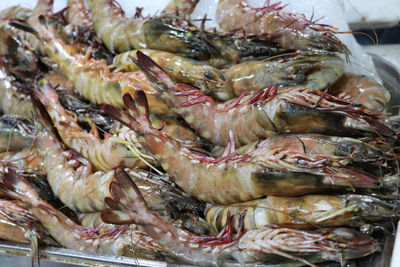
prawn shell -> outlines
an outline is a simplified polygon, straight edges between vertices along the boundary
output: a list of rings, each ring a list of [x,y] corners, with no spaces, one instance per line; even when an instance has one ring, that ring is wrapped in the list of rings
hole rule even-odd
[[[365,76],[346,73],[333,85],[330,91],[331,95],[337,95],[348,98],[355,103],[361,104],[371,110],[379,112],[383,111],[389,102],[391,97],[390,92],[380,84],[376,81],[371,78]]]

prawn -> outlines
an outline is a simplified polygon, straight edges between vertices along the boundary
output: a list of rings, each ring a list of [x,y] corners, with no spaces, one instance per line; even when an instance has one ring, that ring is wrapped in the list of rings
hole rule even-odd
[[[226,64],[235,63],[245,57],[250,57],[269,56],[278,50],[270,42],[256,41],[251,40],[251,38],[239,40],[223,33],[213,32],[208,32],[203,29],[199,29],[190,23],[179,18],[165,14],[159,17],[153,17],[143,18],[139,14],[132,19],[126,18],[121,8],[115,5],[115,2],[104,0],[89,0],[88,2],[92,17],[94,22],[93,26],[97,34],[110,51],[124,52],[132,50],[145,48],[165,51],[196,59],[209,59],[219,64]],[[179,7],[185,9],[186,4]]]
[[[76,114],[69,113],[63,108],[59,102],[58,97],[55,91],[43,75],[37,78],[37,86],[34,92],[35,96],[39,99],[46,109],[65,144],[79,153],[92,164],[96,169],[101,171],[114,169],[115,167],[120,166],[131,168],[136,167],[144,167],[146,166],[140,158],[133,154],[121,140],[128,142],[133,147],[137,150],[139,154],[144,154],[136,144],[137,142],[135,134],[131,131],[126,131],[122,133],[125,139],[112,135],[107,135],[105,139],[101,139],[96,127],[89,119],[91,130],[89,133],[78,125]],[[151,162],[153,161],[148,155],[143,156]]]
[[[130,256],[134,257],[138,255],[144,256],[145,255],[150,258],[155,258],[154,254],[159,255],[163,250],[154,240],[144,233],[128,226],[122,226],[116,227],[100,234],[98,231],[102,225],[97,225],[97,228],[88,228],[77,224],[61,212],[39,197],[35,190],[31,187],[28,181],[14,173],[9,171],[4,174],[0,184],[1,191],[11,197],[22,201],[37,221],[39,221],[55,240],[63,246],[70,249],[95,253],[99,253]]]
[[[207,47],[202,40],[190,32],[175,27],[169,23],[167,17],[151,18],[144,19],[139,16],[132,19],[127,19],[124,14],[121,8],[109,1],[104,0],[89,0],[88,3],[93,21],[93,26],[96,33],[105,44],[109,50],[114,51],[122,52],[134,49],[144,48],[148,48],[164,50],[175,53],[185,54],[192,57],[196,57],[208,53]]]
[[[35,102],[36,113],[41,123],[37,123],[38,130],[36,144],[40,155],[43,159],[43,164],[47,174],[47,179],[54,193],[60,200],[64,204],[72,210],[82,212],[94,212],[106,209],[105,198],[110,195],[109,186],[114,179],[113,171],[102,171],[92,172],[92,165],[78,153],[73,150],[65,150],[62,144],[58,140],[55,135],[51,130],[52,124],[46,116],[46,114],[41,108],[39,102]],[[149,202],[158,207],[162,201],[158,194],[157,187],[161,185],[168,186],[168,182],[161,179],[156,179],[160,176],[151,175],[147,172],[139,169],[130,169],[131,174],[137,178],[140,185],[146,192]],[[33,97],[33,101],[38,101],[37,99]]]
[[[276,60],[247,61],[233,66],[224,70],[220,70],[212,66],[179,56],[168,52],[145,49],[142,49],[141,52],[148,56],[154,61],[176,82],[188,84],[200,89],[207,94],[211,94],[214,99],[226,101],[242,94],[244,90],[253,91],[258,91],[273,83],[282,86],[290,86],[303,87],[320,90],[333,83],[344,73],[344,65],[342,60],[336,55],[311,55],[301,54]],[[137,50],[119,54],[114,59],[114,64],[118,70],[129,71],[137,71],[138,67],[131,62],[130,57],[136,57]]]
[[[212,66],[168,52],[148,49],[142,49],[140,51],[150,57],[166,71],[170,77],[174,79],[175,81],[188,84],[200,89],[206,93],[211,92],[215,90],[219,91],[221,87],[225,84],[225,78],[222,71]],[[115,57],[113,63],[117,68],[118,70],[130,72],[140,70],[130,59],[131,56],[136,57],[137,50],[121,53]]]
[[[42,243],[48,245],[57,245],[57,242],[50,237],[47,231],[37,220],[31,213],[27,207],[21,202],[16,200],[12,200],[0,199],[0,238],[3,239],[23,243],[28,243],[33,240],[26,239],[32,234],[37,235]]]
[[[60,135],[66,145],[83,155],[83,157],[90,161],[97,170],[111,170],[118,166],[123,166],[128,168],[139,167],[145,167],[150,163],[156,165],[154,159],[143,150],[138,143],[136,135],[133,131],[126,127],[121,127],[114,129],[102,139],[100,137],[96,127],[90,119],[88,120],[91,130],[89,133],[78,125],[76,116],[72,112],[68,112],[62,107],[54,90],[44,77],[38,77],[36,90],[33,92],[45,107]],[[176,139],[193,146],[201,144],[193,132],[172,118],[165,119],[153,116],[152,119],[152,125],[157,128]]]
[[[312,262],[316,262],[329,260],[340,261],[344,259],[358,258],[375,252],[379,247],[378,243],[372,238],[355,230],[344,228],[323,229],[315,231],[302,231],[284,228],[266,227],[255,230],[240,231],[237,235],[232,233],[232,227],[229,220],[223,230],[217,236],[196,236],[171,225],[150,211],[140,191],[125,172],[119,167],[116,171],[116,181],[112,185],[112,197],[105,200],[112,209],[102,213],[103,222],[125,224],[134,222],[141,225],[144,231],[156,241],[167,252],[182,261],[189,264],[207,266],[218,266],[224,263],[250,264],[256,262],[274,263],[274,256],[281,256],[279,263],[288,262],[293,263],[298,262],[312,266]]]
[[[285,196],[294,196],[337,188],[377,188],[379,181],[368,173],[358,171],[354,169],[347,168],[337,160],[334,165],[328,157],[315,157],[302,153],[287,155],[287,158],[278,156],[268,150],[257,149],[245,155],[238,156],[234,150],[234,138],[231,131],[230,136],[231,140],[224,153],[220,158],[215,158],[202,154],[196,153],[151,127],[147,117],[148,109],[144,93],[136,92],[135,101],[128,94],[124,95],[125,104],[130,114],[110,105],[101,105],[105,112],[109,114],[138,133],[138,140],[146,150],[158,160],[163,168],[175,182],[179,186],[188,194],[207,202],[218,203],[235,203],[259,198],[266,195]]]
[[[281,1],[271,5],[269,0],[264,7],[257,8],[250,7],[245,0],[219,0],[216,13],[216,21],[222,30],[238,32],[244,32],[246,36],[255,36],[258,38],[263,38],[277,43],[282,47],[288,49],[295,49],[317,51],[339,52],[347,54],[351,54],[348,49],[334,34],[338,32],[336,28],[332,26],[324,24],[319,24],[308,19],[304,15],[298,14],[286,13],[281,11],[285,6],[280,5]]]
[[[330,92],[332,95],[336,95],[346,99],[350,99],[352,102],[363,105],[369,109],[374,111],[379,112],[383,111],[387,106],[390,100],[390,92],[380,84],[376,81],[371,78],[365,76],[346,73],[330,88]]]
[[[90,53],[90,48],[87,56],[80,54],[74,46],[65,44],[61,39],[57,38],[54,26],[49,25],[45,25],[43,14],[39,18],[30,22],[33,27],[14,22],[10,24],[16,27],[32,33],[39,38],[46,53],[59,67],[61,71],[81,94],[93,103],[97,104],[102,103],[109,103],[116,106],[122,106],[122,93],[126,91],[140,89],[146,91],[149,95],[150,102],[154,100],[152,104],[152,110],[157,113],[168,113],[168,108],[157,100],[154,95],[156,91],[138,76],[133,73],[113,75],[104,60],[87,60]],[[37,6],[33,12],[37,14],[41,14],[43,6],[50,5],[53,1],[39,0]]]
[[[266,225],[276,225],[282,227],[286,227],[299,229],[308,229],[320,227],[347,226],[354,227],[361,227],[368,223],[384,222],[385,221],[398,218],[400,214],[393,210],[394,205],[387,201],[372,196],[352,194],[345,195],[309,195],[298,197],[277,197],[271,196],[261,199],[229,205],[213,205],[206,210],[206,220],[218,231],[222,229],[229,213],[232,218],[232,226],[235,231],[239,231],[239,222],[244,209],[247,211],[243,220],[245,229],[256,229],[261,228]]]
[[[290,88],[278,91],[277,85],[271,85],[267,88],[245,98],[246,91],[234,101],[226,103],[215,103],[213,99],[195,88],[188,85],[174,82],[153,60],[142,53],[137,51],[138,59],[130,58],[135,62],[154,84],[154,88],[158,91],[162,99],[173,111],[179,115],[204,138],[217,145],[224,146],[228,143],[231,129],[235,134],[235,144],[239,146],[251,143],[279,133],[320,133],[336,135],[351,134],[370,134],[377,129],[383,136],[394,136],[393,130],[375,120],[385,115],[379,113],[375,113],[362,106],[343,99],[332,96],[321,91],[303,88]]]
[[[300,53],[290,57],[284,57],[272,60],[270,59],[259,61],[255,61],[245,62],[235,65],[224,71],[224,74],[226,82],[223,88],[216,88],[213,92],[213,96],[220,100],[228,100],[240,95],[246,90],[253,91],[258,91],[265,88],[271,84],[277,84],[282,87],[292,86],[294,87],[321,90],[332,84],[341,77],[344,72],[345,67],[342,59],[336,55],[309,55]]]

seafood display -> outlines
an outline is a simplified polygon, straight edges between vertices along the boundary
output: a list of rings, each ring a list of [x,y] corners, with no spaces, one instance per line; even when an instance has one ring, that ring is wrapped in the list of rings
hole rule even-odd
[[[357,264],[378,255],[400,218],[399,198],[400,182],[399,146],[400,116],[386,112],[392,94],[378,82],[369,77],[356,75],[345,69],[351,51],[336,36],[339,30],[332,26],[318,23],[302,15],[284,12],[285,2],[268,2],[256,9],[243,0],[219,0],[215,19],[221,29],[206,29],[207,16],[201,21],[192,21],[190,15],[200,0],[172,0],[156,15],[144,17],[139,5],[133,18],[128,18],[116,0],[67,0],[67,7],[56,13],[52,12],[53,0],[38,0],[33,10],[16,6],[0,12],[0,239],[30,244],[32,265],[41,259],[41,247],[51,246],[92,253],[130,257],[133,264],[137,258],[203,266],[326,266],[332,263]]]

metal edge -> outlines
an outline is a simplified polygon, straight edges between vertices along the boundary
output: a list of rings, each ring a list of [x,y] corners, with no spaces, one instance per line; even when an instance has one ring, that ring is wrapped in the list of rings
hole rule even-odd
[[[77,251],[63,248],[48,247],[46,248],[40,249],[40,259],[47,260],[54,262],[68,263],[86,266],[102,266],[106,265],[111,266],[129,266],[160,267],[172,266],[165,262],[149,260],[120,256],[100,254]],[[0,241],[0,254],[5,254],[19,256],[30,256],[30,245],[7,241]]]

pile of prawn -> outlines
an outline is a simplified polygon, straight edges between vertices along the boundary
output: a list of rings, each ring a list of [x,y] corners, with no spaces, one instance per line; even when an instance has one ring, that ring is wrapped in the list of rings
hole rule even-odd
[[[372,78],[345,72],[345,59],[349,60],[350,50],[337,38],[338,29],[309,20],[302,14],[284,13],[285,3],[267,1],[264,7],[253,8],[243,0],[219,0],[216,19],[221,29],[205,29],[204,21],[198,27],[189,17],[199,0],[172,0],[160,14],[143,18],[140,7],[133,18],[128,18],[115,0],[68,0],[68,7],[55,14],[52,10],[53,0],[39,0],[34,10],[14,6],[0,12],[0,239],[32,244],[32,265],[40,254],[38,246],[58,246],[76,250],[205,266],[302,266],[334,261],[344,264],[380,252],[383,242],[381,236],[395,232],[394,226],[400,218],[399,117],[386,112],[391,93]]]

